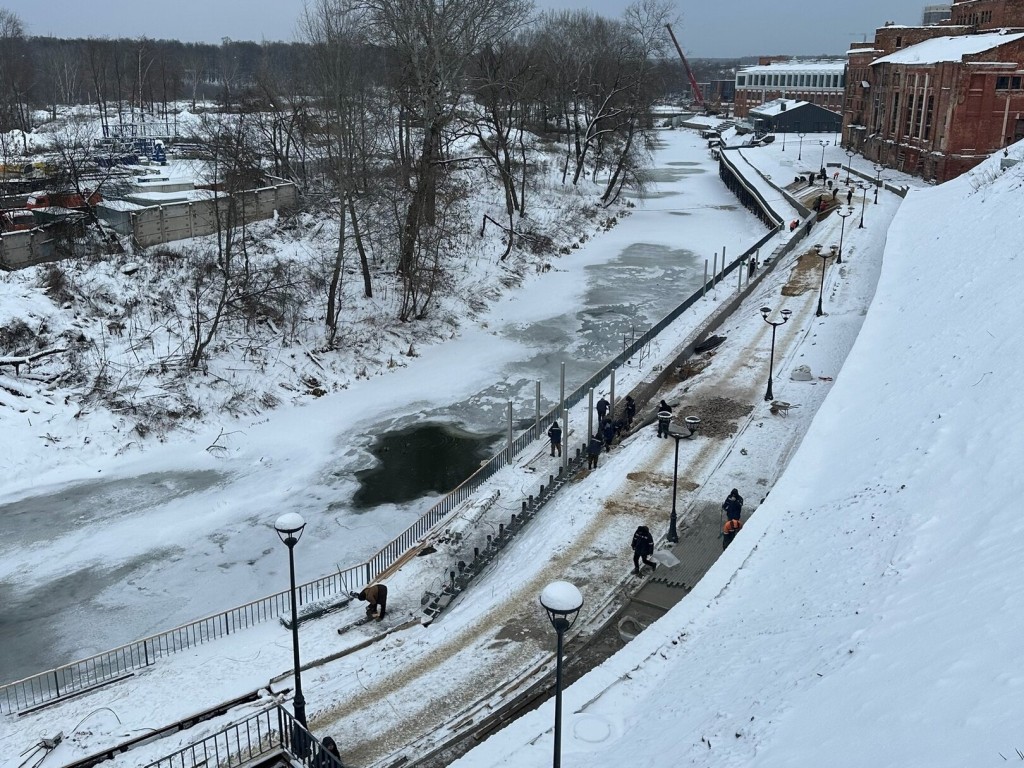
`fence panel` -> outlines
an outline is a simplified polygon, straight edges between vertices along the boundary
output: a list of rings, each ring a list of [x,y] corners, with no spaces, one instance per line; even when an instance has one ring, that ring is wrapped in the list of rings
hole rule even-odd
[[[290,591],[278,593],[107,652],[0,687],[0,713],[21,711],[104,682],[153,663],[157,658],[184,650],[278,617],[290,612]],[[452,511],[509,461],[504,447],[466,480],[446,495],[367,561],[297,587],[299,606],[342,595],[361,588],[391,567]],[[563,407],[571,408],[584,399],[591,388],[596,388],[617,368],[630,359],[702,297],[709,283],[686,299],[567,396]],[[779,229],[777,225],[756,243],[734,259],[721,273],[728,274],[774,237]],[[530,443],[546,434],[534,424],[513,441],[513,458]],[[561,417],[562,404],[558,404],[541,417],[542,426]],[[793,238],[779,250],[779,256],[787,253],[796,245]]]

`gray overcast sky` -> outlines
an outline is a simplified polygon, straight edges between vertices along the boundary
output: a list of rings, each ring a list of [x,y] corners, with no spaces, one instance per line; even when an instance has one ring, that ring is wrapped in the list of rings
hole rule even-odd
[[[889,20],[902,24],[920,24],[923,5],[937,0],[855,0],[851,2],[792,0],[681,0],[677,4],[683,21],[675,31],[689,57],[735,57],[748,55],[844,53],[849,42],[861,40]],[[31,34],[64,37],[141,37],[218,42],[224,37],[240,40],[294,40],[297,19],[304,4],[299,0],[65,0],[0,0],[0,5],[19,15]],[[590,9],[604,16],[619,17],[630,0],[535,0],[538,9]]]

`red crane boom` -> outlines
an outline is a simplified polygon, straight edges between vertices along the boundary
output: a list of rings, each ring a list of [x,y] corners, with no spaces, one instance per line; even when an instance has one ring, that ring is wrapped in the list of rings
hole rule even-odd
[[[696,80],[681,47],[676,38],[669,23],[665,25],[681,60],[690,83],[691,88],[694,98],[702,110],[707,111],[707,107],[704,101],[700,87]]]

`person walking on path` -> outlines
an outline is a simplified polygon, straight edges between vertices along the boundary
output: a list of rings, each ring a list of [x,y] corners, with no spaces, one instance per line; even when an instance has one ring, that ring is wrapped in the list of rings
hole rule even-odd
[[[602,433],[604,440],[605,451],[610,453],[610,447],[616,435],[616,430],[611,418],[606,418],[602,426]]]
[[[366,609],[367,618],[375,618],[379,621],[383,619],[385,615],[388,590],[386,585],[382,584],[376,584],[365,588],[359,592],[350,592],[350,595],[354,598],[367,601],[369,604]]]
[[[729,546],[742,527],[742,522],[738,519],[728,519],[723,526],[723,551]]]
[[[751,255],[748,261],[748,280],[753,278],[755,274],[757,266],[757,261],[755,256]]]
[[[332,737],[328,736],[321,741],[322,751],[318,754],[314,763],[315,768],[336,768],[340,766],[344,768],[341,759],[339,749],[335,741]],[[335,759],[330,759],[327,754]]]
[[[647,558],[654,552],[654,544],[653,537],[647,526],[640,525],[636,530],[632,540],[634,575],[640,575],[640,561],[642,560],[644,565],[650,566],[652,570],[656,570],[657,564]]]
[[[852,187],[848,190],[847,195],[847,203],[848,205],[852,205],[853,190]]]
[[[598,423],[603,424],[609,409],[610,405],[609,401],[602,396],[596,404],[596,409],[598,417]]]
[[[550,440],[551,456],[553,457],[557,454],[560,458],[562,455],[562,449],[561,445],[562,435],[562,431],[556,419],[552,424],[547,432],[547,435]]]
[[[743,497],[739,494],[737,489],[733,488],[723,503],[722,507],[728,520],[739,520],[741,517],[743,502]]]
[[[664,400],[660,400],[659,409],[657,414],[658,426],[658,438],[664,437],[667,438],[669,435],[669,427],[672,416],[672,409]]]
[[[626,426],[631,428],[631,426],[636,414],[636,404],[634,398],[628,394],[625,399],[625,410]]]
[[[597,469],[599,457],[603,446],[603,441],[600,435],[595,433],[590,439],[587,447],[588,459],[588,469]]]

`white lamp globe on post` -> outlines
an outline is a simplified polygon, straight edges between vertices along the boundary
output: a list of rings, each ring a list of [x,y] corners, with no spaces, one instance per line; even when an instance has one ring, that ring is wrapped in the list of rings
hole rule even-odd
[[[560,768],[562,667],[563,645],[564,634],[574,623],[583,604],[583,597],[577,586],[565,581],[557,581],[549,584],[541,591],[540,602],[557,634],[554,743],[553,768]]]
[[[294,557],[294,548],[300,539],[306,523],[302,516],[294,512],[289,512],[278,517],[275,523],[275,529],[283,543],[289,548],[291,625],[292,631],[294,675],[295,680],[294,715],[304,730],[307,726],[305,703],[301,685],[301,670],[299,650],[297,603]],[[302,758],[308,754],[308,746],[304,735],[299,729],[295,729],[292,735],[293,751]]]

